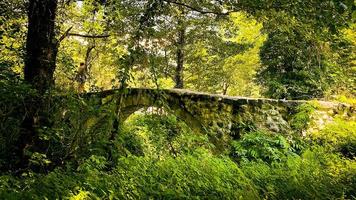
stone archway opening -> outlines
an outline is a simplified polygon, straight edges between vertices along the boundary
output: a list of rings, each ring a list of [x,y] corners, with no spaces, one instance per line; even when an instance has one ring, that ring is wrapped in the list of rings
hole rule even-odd
[[[173,112],[164,107],[147,106],[138,108],[128,116],[122,124],[123,128],[122,130],[124,138],[129,144],[124,147],[133,154],[152,157],[158,159],[163,159],[168,156],[176,157],[177,156],[188,151],[192,151],[196,148],[204,147],[209,148],[209,140],[206,134],[197,133],[187,123]]]

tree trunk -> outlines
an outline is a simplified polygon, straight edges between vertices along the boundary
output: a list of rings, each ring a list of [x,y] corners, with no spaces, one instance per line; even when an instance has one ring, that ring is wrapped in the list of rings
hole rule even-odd
[[[24,151],[32,146],[37,150],[43,148],[40,140],[36,137],[38,127],[49,123],[46,114],[47,101],[45,97],[46,91],[50,88],[54,81],[53,76],[55,68],[58,46],[55,36],[55,18],[57,7],[57,0],[29,0],[28,21],[28,29],[26,45],[26,53],[24,73],[25,81],[32,85],[33,88],[37,91],[37,95],[27,100],[25,118],[21,125],[21,134],[18,140],[18,144],[17,153],[20,159],[19,167],[28,167],[28,158]],[[31,150],[35,150],[32,147]]]
[[[175,88],[183,88],[184,84],[183,83],[183,79],[184,61],[184,54],[185,36],[185,27],[180,27],[178,31],[177,46],[177,50],[176,54],[177,58],[176,57],[177,64],[175,72],[175,79],[174,77],[175,84]],[[181,22],[179,20],[178,25],[179,26],[181,26]]]
[[[53,76],[55,68],[58,46],[55,33],[55,20],[58,0],[29,0],[28,21],[28,29],[26,45],[26,49],[27,53],[25,61],[25,66],[24,70],[25,80],[33,86],[40,94],[44,94],[50,87],[53,83]]]
[[[89,72],[89,68],[92,58],[91,53],[93,49],[94,51],[95,46],[94,44],[90,44],[87,48],[84,62],[86,72],[88,73]]]

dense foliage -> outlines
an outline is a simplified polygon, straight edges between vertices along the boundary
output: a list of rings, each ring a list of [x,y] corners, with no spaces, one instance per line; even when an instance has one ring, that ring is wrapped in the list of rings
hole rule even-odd
[[[315,134],[310,141],[300,141],[300,138],[289,139],[275,133],[245,133],[240,140],[231,141],[231,152],[226,154],[217,154],[213,152],[214,147],[205,136],[193,132],[184,124],[171,115],[160,115],[150,112],[137,114],[130,117],[111,150],[115,153],[115,162],[99,151],[91,151],[89,156],[81,155],[80,151],[99,147],[93,142],[99,139],[93,138],[89,141],[85,142],[86,146],[76,145],[75,158],[64,166],[45,174],[39,174],[29,171],[25,171],[15,177],[7,173],[2,174],[0,180],[0,197],[7,199],[36,199],[44,197],[51,199],[61,198],[80,199],[107,199],[167,198],[180,199],[203,198],[218,199],[224,198],[236,199],[352,199],[355,194],[355,187],[356,167],[354,159],[354,151],[356,136],[354,132],[354,123],[346,120],[339,119],[324,130]],[[96,126],[97,133],[105,133],[102,129]],[[346,137],[350,139],[336,140],[341,137]],[[343,141],[336,146],[337,141]],[[43,156],[39,161],[44,162]],[[108,126],[101,123],[101,127]],[[65,136],[59,133],[59,137]],[[102,135],[98,138],[106,138]]]
[[[356,199],[356,125],[355,121],[356,55],[356,9],[354,0],[277,0],[254,1],[126,0],[1,0],[0,5],[0,199]],[[262,105],[257,109],[237,105],[231,113],[245,111],[229,128],[232,134],[214,130],[198,130],[186,124],[188,119],[182,119],[162,101],[163,96],[157,95],[155,107],[137,108],[133,106],[134,114],[121,112],[126,87],[140,87],[162,89],[178,88],[227,95],[289,99],[318,99],[345,102],[336,109],[327,111],[314,100],[297,107],[293,105],[282,109]],[[100,91],[119,88],[124,92],[114,98],[101,98]],[[286,129],[272,129],[279,121]],[[184,111],[188,108],[178,102],[178,107]],[[212,111],[204,110],[209,118]],[[264,121],[269,122],[271,127],[264,126]],[[214,122],[218,129],[222,122]],[[281,118],[279,111],[287,116]]]

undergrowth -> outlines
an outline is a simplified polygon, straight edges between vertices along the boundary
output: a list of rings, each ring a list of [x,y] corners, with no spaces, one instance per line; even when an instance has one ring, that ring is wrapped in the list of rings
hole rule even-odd
[[[277,162],[267,163],[260,160],[237,164],[228,157],[211,155],[207,150],[201,149],[196,150],[193,154],[181,155],[175,158],[171,157],[160,160],[151,159],[147,157],[137,156],[130,156],[120,158],[115,168],[109,171],[106,170],[106,159],[102,157],[92,156],[76,169],[69,168],[57,169],[45,175],[41,174],[27,173],[18,178],[10,175],[3,175],[0,179],[0,196],[4,199],[41,199],[45,197],[49,199],[143,199],[151,198],[157,199],[198,199],[202,198],[215,199],[345,199],[351,199],[355,196],[356,170],[355,162],[324,151],[322,147],[316,147],[305,151],[301,156],[289,156],[285,162]]]

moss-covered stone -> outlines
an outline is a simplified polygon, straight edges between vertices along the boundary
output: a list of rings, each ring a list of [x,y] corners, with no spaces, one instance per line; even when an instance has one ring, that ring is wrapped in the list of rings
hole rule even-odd
[[[215,145],[222,147],[232,139],[237,139],[245,132],[260,130],[285,134],[290,134],[296,131],[301,133],[311,127],[316,128],[321,128],[326,124],[330,122],[335,115],[351,118],[355,118],[355,108],[353,106],[331,102],[313,101],[302,101],[248,98],[242,97],[232,97],[195,92],[184,90],[161,90],[151,89],[134,88],[130,89],[105,91],[104,92],[90,94],[102,98],[102,103],[112,101],[116,98],[122,98],[118,104],[120,112],[125,114],[120,114],[124,119],[134,112],[144,107],[164,107],[167,111],[172,113],[197,132],[208,134]]]

